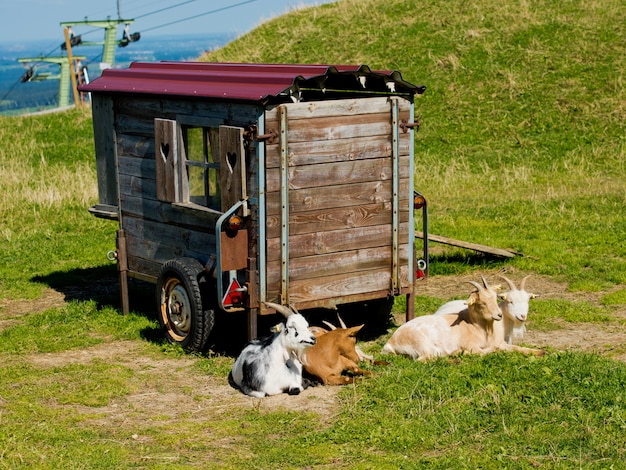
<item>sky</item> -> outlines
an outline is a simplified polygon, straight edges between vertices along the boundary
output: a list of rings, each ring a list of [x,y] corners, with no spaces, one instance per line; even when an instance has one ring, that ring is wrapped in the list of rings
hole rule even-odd
[[[37,40],[63,40],[64,34],[60,23],[90,20],[104,20],[108,17],[118,19],[118,5],[121,18],[135,20],[130,26],[130,32],[140,32],[142,37],[149,35],[168,35],[201,34],[209,32],[222,33],[227,32],[242,34],[256,27],[264,21],[285,13],[295,8],[329,3],[334,0],[0,0],[0,11],[4,22],[0,30],[0,43],[10,43]],[[75,34],[87,33],[95,34],[94,28],[87,26],[74,26]],[[89,35],[86,40],[100,40],[100,37]]]

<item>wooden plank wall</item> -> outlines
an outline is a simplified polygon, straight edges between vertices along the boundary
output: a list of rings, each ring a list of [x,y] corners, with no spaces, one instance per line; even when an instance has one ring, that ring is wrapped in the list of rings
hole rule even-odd
[[[98,179],[98,185],[99,203],[103,205],[118,206],[118,183],[116,169],[116,140],[114,126],[114,122],[113,101],[111,97],[94,94],[92,98],[92,107],[96,164]]]
[[[185,209],[161,200],[157,197],[157,175],[155,152],[155,118],[176,120],[177,115],[193,116],[197,118],[218,119],[227,125],[244,127],[256,121],[257,107],[205,102],[198,100],[175,100],[146,97],[117,96],[114,100],[115,130],[120,185],[121,225],[125,230],[127,240],[128,264],[131,272],[139,273],[146,278],[156,278],[162,264],[172,258],[183,256],[193,257],[204,263],[215,253],[215,223],[219,215]],[[250,165],[248,176],[250,188],[256,189],[256,166]],[[252,153],[252,162],[257,161]]]
[[[393,175],[391,102],[386,97],[322,102],[286,104],[287,113],[289,240],[289,301],[303,308],[326,302],[336,304],[359,299],[366,300],[390,291],[392,264],[392,180]],[[281,155],[279,141],[266,146],[266,180],[267,286],[268,300],[276,301],[280,294],[280,161]],[[400,132],[400,228],[402,287],[408,287],[408,223],[411,204],[409,182],[410,134]],[[281,131],[279,107],[266,112],[266,130]],[[400,99],[400,119],[409,119],[410,102]]]

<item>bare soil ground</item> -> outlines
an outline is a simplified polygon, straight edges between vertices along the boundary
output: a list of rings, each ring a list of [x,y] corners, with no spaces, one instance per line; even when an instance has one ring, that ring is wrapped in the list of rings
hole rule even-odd
[[[217,414],[226,413],[233,407],[249,407],[258,411],[281,408],[285,409],[316,412],[322,420],[330,420],[340,407],[337,398],[338,387],[317,386],[309,388],[299,395],[290,397],[278,396],[257,399],[245,396],[231,387],[226,377],[213,377],[204,375],[191,365],[198,359],[192,357],[154,360],[148,352],[146,344],[139,341],[113,341],[82,350],[73,350],[50,354],[36,354],[31,356],[32,363],[41,367],[55,367],[98,360],[119,364],[146,376],[141,392],[128,395],[106,407],[107,419],[132,428],[133,422],[144,421],[151,416],[171,416],[171,420],[184,419],[206,419]],[[626,343],[626,328],[587,323],[583,324],[562,323],[560,329],[546,332],[532,330],[532,315],[524,343],[531,346],[548,347],[553,350],[589,351],[609,356],[617,360],[626,361],[626,354],[622,346]],[[22,315],[62,306],[68,298],[67,291],[63,293],[48,288],[39,299],[24,301],[2,300],[0,304],[0,330],[20,321]],[[468,275],[458,277],[444,276],[432,277],[419,286],[420,294],[446,299],[465,296],[469,287],[464,282],[476,278]],[[538,292],[544,298],[556,298],[599,302],[601,294],[568,292],[567,286],[538,276],[529,279],[526,289]],[[616,317],[626,318],[626,309],[622,306],[613,312]],[[400,314],[396,316],[396,324],[404,323],[404,315]]]

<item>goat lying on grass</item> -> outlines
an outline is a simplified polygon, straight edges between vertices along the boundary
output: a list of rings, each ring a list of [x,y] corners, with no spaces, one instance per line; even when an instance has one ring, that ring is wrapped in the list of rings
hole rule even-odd
[[[498,296],[494,288],[490,287],[484,277],[481,276],[483,285],[473,281],[467,281],[477,289],[471,293],[467,302],[467,308],[458,314],[428,315],[417,317],[399,327],[383,347],[383,353],[399,354],[423,361],[439,356],[445,356],[461,353],[469,353],[484,354],[500,350],[521,352],[525,354],[544,355],[543,351],[521,347],[506,343],[501,335],[494,331],[494,322],[502,320],[502,312],[498,304]]]
[[[529,274],[522,279],[519,290],[510,279],[503,275],[500,276],[508,283],[509,291],[499,295],[500,299],[499,304],[503,314],[502,322],[494,324],[494,328],[502,329],[503,338],[508,344],[512,344],[513,340],[517,342],[522,340],[526,330],[525,323],[528,317],[529,305],[529,300],[536,298],[535,294],[530,293],[525,290],[526,281],[530,276]],[[435,315],[448,314],[458,314],[468,308],[465,300],[453,300],[442,305],[435,313]]]
[[[342,328],[338,328],[328,323],[331,331],[318,327],[310,327],[316,337],[316,344],[303,352],[300,358],[305,370],[309,375],[327,385],[340,385],[353,383],[355,379],[354,375],[370,375],[369,371],[362,369],[357,364],[362,358],[356,345],[356,335],[364,325],[347,328],[339,317]],[[353,375],[342,375],[346,371]]]
[[[234,363],[230,376],[232,383],[244,393],[254,397],[261,397],[283,393],[298,394],[303,390],[302,365],[298,358],[308,348],[316,344],[316,338],[309,330],[309,326],[305,318],[294,309],[266,301],[266,305],[283,314],[286,318],[286,322],[280,324],[272,335],[252,341],[246,345]]]

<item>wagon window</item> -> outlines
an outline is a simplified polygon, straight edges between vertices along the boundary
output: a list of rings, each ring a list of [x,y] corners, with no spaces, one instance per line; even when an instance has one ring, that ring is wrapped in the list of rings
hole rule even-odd
[[[186,181],[183,187],[187,187],[187,194],[183,196],[187,201],[217,210],[221,210],[221,200],[219,184],[219,128],[183,126],[184,160]]]

